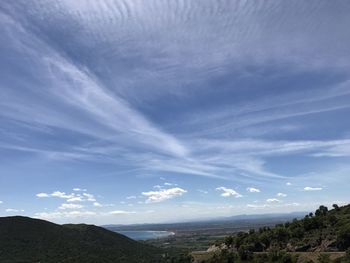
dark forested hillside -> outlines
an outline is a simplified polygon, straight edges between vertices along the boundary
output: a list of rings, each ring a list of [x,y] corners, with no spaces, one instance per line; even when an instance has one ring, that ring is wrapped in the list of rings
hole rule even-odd
[[[251,229],[249,232],[242,232],[234,236],[228,237],[225,241],[226,245],[235,247],[238,249],[246,249],[258,252],[274,249],[282,249],[288,251],[343,251],[350,247],[350,205],[339,207],[335,204],[333,209],[329,211],[327,207],[322,206],[313,213],[306,215],[303,219],[276,225],[273,229],[264,227],[256,231]]]
[[[322,258],[315,261],[304,261],[307,262],[350,262],[350,205],[340,207],[337,205],[333,205],[333,209],[331,210],[324,206],[320,206],[315,212],[307,215],[302,219],[279,224],[272,228],[266,227],[239,233],[228,237],[223,242],[219,241],[208,250],[215,251],[214,256],[204,262],[305,262],[296,259],[301,255],[317,255]],[[338,258],[334,261],[330,260],[331,255]],[[341,252],[347,251],[347,255]],[[328,254],[322,252],[329,252]]]
[[[68,262],[126,262],[130,263],[155,262],[161,257],[161,251],[153,247],[137,242],[117,233],[112,232],[100,227],[82,224],[78,225],[58,225],[46,221],[24,217],[5,217],[0,219],[0,263],[11,262]]]

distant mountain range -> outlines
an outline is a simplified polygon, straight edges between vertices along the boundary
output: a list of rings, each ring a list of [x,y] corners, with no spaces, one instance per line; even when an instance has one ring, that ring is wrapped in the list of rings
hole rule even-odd
[[[310,212],[292,212],[290,213],[278,213],[256,214],[252,214],[248,215],[244,214],[240,215],[225,217],[219,217],[194,221],[172,223],[142,224],[132,224],[128,225],[116,224],[103,225],[102,227],[113,231],[124,230],[165,230],[184,229],[190,227],[194,229],[201,226],[205,225],[207,226],[219,224],[227,224],[234,225],[235,223],[238,225],[242,225],[243,222],[247,224],[255,225],[256,224],[268,224],[271,220],[274,224],[280,222],[284,222],[296,218],[298,219],[303,217]]]
[[[14,217],[0,217],[0,262],[4,263],[21,262],[41,262],[50,263],[65,262],[90,263],[103,262],[107,263],[112,262],[126,262],[130,263],[157,262],[161,255],[162,251],[154,247],[134,241],[124,236],[93,225],[78,224],[78,225],[69,224],[65,225],[59,225],[42,220],[25,217],[16,216]]]
[[[302,211],[304,212],[279,213],[275,213],[257,214],[245,214],[228,217],[225,217],[213,219],[214,221],[217,220],[215,221],[225,220],[223,221],[230,220],[242,220],[261,219],[279,218],[284,219],[291,219],[304,217],[308,212]]]

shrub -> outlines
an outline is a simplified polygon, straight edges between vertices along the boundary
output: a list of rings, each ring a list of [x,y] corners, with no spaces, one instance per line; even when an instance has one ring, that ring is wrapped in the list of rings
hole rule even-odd
[[[338,234],[338,244],[341,249],[345,250],[349,248],[350,246],[350,224],[346,224],[339,230],[337,234]]]
[[[330,260],[330,255],[328,254],[320,254],[320,256],[318,258],[319,263],[328,263],[332,262]]]

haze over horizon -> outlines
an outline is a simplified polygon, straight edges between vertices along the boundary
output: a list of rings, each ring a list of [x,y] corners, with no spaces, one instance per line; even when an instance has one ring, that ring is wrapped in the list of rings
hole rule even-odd
[[[281,1],[209,1],[111,0],[91,1],[48,0],[28,1],[20,0],[0,2],[0,136],[0,216],[22,215],[40,218],[59,223],[80,222],[100,224],[173,222],[221,216],[299,211],[312,211],[321,204],[349,204],[350,170],[350,30],[350,1]]]

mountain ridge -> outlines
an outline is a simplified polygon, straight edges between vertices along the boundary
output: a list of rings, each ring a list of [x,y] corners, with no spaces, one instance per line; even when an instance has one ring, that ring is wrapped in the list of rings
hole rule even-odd
[[[19,216],[13,216],[11,217],[0,217],[0,256],[1,262],[46,262],[50,263],[65,262],[69,263],[72,262],[128,262],[132,263],[151,262],[157,262],[161,257],[162,251],[152,246],[140,243],[122,235],[94,225],[80,224],[76,225],[72,224],[60,225],[43,220]]]
[[[117,229],[125,229],[137,227],[138,228],[158,226],[163,226],[165,227],[175,225],[186,225],[197,224],[222,222],[233,221],[233,222],[241,220],[269,219],[274,218],[272,219],[280,218],[284,220],[299,218],[310,212],[291,212],[289,213],[275,213],[253,214],[244,214],[232,216],[222,217],[217,217],[209,219],[197,220],[168,223],[151,223],[129,224],[106,224],[99,226],[108,229],[112,228]]]

